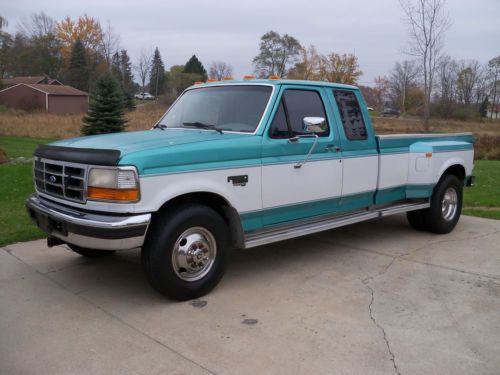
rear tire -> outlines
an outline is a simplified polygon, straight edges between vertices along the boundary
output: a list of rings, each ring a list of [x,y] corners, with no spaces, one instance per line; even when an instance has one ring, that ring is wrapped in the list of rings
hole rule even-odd
[[[102,250],[92,249],[81,247],[76,245],[68,244],[69,248],[80,255],[90,258],[96,258],[101,257],[108,256],[112,255],[115,251],[109,250]]]
[[[141,253],[142,263],[147,279],[153,288],[168,298],[181,301],[200,297],[208,293],[219,283],[226,269],[226,260],[230,242],[228,234],[229,230],[225,221],[217,212],[210,208],[199,204],[183,204],[168,210],[154,219]]]
[[[431,198],[431,204],[430,208],[424,211],[424,219],[427,230],[439,234],[446,234],[451,232],[456,225],[461,215],[463,195],[463,186],[460,180],[454,175],[444,175],[434,190],[434,192]]]

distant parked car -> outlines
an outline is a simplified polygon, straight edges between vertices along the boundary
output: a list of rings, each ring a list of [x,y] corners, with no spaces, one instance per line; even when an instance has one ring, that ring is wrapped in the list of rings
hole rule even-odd
[[[400,116],[400,111],[395,109],[387,108],[385,109],[384,109],[382,113],[382,117],[396,117],[396,118]]]
[[[151,95],[152,94],[145,92],[147,93],[143,93],[143,100],[154,100],[155,98],[155,96]]]
[[[144,98],[144,93],[138,93],[134,95],[135,100],[136,99],[143,100]]]

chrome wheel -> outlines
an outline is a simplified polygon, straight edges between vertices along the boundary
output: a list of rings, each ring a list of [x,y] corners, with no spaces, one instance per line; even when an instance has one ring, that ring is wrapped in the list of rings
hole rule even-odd
[[[192,227],[183,232],[175,242],[172,254],[172,266],[177,276],[181,279],[185,281],[191,282],[199,280],[208,274],[213,267],[217,251],[217,246],[214,236],[206,229],[202,227]]]
[[[457,211],[458,205],[458,196],[457,192],[454,187],[449,187],[445,192],[443,196],[442,205],[441,210],[442,208],[442,215],[445,220],[450,221],[454,218]]]

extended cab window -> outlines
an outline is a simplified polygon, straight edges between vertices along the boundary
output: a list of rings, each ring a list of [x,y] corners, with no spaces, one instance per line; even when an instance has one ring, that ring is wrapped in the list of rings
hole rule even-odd
[[[320,95],[317,91],[288,89],[284,92],[278,109],[271,125],[270,134],[271,138],[287,138],[304,134],[303,127],[303,121],[304,117],[322,117],[326,119],[326,115],[322,100]],[[329,126],[328,131],[319,136],[329,136]]]
[[[367,140],[367,131],[358,101],[353,91],[333,90],[333,92],[339,111],[346,137],[350,140]]]

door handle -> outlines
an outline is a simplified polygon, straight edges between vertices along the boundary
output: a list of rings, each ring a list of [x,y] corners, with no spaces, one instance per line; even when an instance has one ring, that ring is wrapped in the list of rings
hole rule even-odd
[[[329,145],[325,147],[324,151],[331,152],[340,152],[341,150],[342,149],[338,146],[333,145]]]

